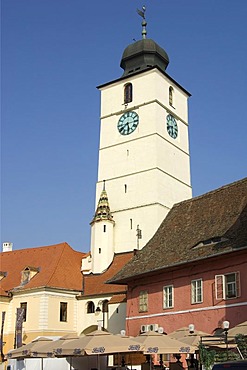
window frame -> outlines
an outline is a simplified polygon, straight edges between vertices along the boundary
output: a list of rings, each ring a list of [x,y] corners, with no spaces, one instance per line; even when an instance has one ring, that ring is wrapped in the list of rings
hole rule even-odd
[[[203,282],[202,278],[198,278],[200,279],[195,279],[191,280],[191,304],[195,304],[202,303],[203,301]],[[198,290],[200,290],[200,293],[198,293]],[[198,288],[198,284],[200,285]],[[200,295],[200,299],[199,297]]]
[[[163,286],[163,309],[169,309],[174,307],[174,288],[173,284],[171,284],[169,285]],[[167,290],[169,290],[168,293],[167,295]],[[171,300],[171,305],[170,303]]]
[[[147,312],[148,310],[148,291],[146,290],[141,290],[139,293],[139,312]]]
[[[20,308],[24,310],[23,313],[23,322],[26,322],[27,320],[27,302],[21,302],[20,304]]]
[[[60,302],[60,322],[68,322],[68,303],[66,302]]]
[[[88,301],[87,304],[87,314],[90,314],[95,313],[95,305],[93,301]]]
[[[174,95],[174,88],[171,86],[169,86],[169,105],[173,107]]]
[[[240,281],[240,272],[236,271],[238,272],[230,272],[228,273],[215,275],[215,294],[216,300],[222,300],[235,299],[241,296]],[[229,286],[231,286],[234,285],[235,292],[234,293],[236,294],[233,294],[229,295]],[[232,275],[234,275],[234,282],[230,282],[226,280]]]
[[[126,83],[124,87],[124,104],[127,104],[133,101],[133,87],[132,83]]]

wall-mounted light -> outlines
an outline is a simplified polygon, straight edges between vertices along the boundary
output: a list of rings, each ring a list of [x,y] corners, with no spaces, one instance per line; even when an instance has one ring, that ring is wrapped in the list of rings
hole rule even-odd
[[[101,308],[98,306],[96,309],[97,314],[98,313],[101,312]]]
[[[189,332],[190,334],[194,333],[194,330],[195,328],[194,324],[189,324],[189,328],[188,326]]]

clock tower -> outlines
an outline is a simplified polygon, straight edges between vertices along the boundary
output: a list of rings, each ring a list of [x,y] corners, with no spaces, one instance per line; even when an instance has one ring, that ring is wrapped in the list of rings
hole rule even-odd
[[[101,92],[101,122],[99,156],[98,173],[98,181],[96,187],[96,203],[99,200],[103,187],[107,193],[110,210],[115,224],[111,223],[111,231],[113,235],[113,253],[118,253],[142,248],[154,234],[173,205],[192,196],[190,173],[190,162],[188,132],[188,99],[190,95],[183,87],[167,74],[166,69],[169,63],[168,55],[156,42],[151,39],[146,38],[146,23],[144,11],[139,13],[142,17],[142,39],[131,44],[124,50],[120,65],[124,71],[122,76],[116,80],[104,84],[98,87]],[[91,253],[95,256],[95,245],[91,245]],[[100,228],[100,222],[93,225]]]

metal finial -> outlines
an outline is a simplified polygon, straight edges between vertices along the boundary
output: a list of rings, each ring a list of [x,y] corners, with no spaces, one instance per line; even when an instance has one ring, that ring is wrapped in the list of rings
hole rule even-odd
[[[146,9],[145,4],[142,8],[142,10],[137,9],[137,13],[143,18],[142,25],[142,38],[145,39],[146,39],[147,31],[146,32],[146,27],[147,23],[145,19],[145,13]]]

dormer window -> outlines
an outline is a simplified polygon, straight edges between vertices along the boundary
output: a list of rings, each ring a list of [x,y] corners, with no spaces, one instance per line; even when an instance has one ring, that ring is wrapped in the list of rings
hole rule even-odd
[[[22,272],[21,281],[21,285],[24,285],[28,283],[39,271],[39,269],[34,267],[31,267],[27,266]]]
[[[124,104],[128,104],[128,103],[132,102],[132,85],[131,83],[127,83],[124,87]]]
[[[214,237],[201,241],[193,247],[194,248],[192,249],[197,248],[208,246],[212,246],[217,244],[221,242],[227,241],[228,239],[224,237],[220,237],[216,236],[218,237]]]
[[[5,277],[7,276],[7,272],[0,271],[0,281]]]

